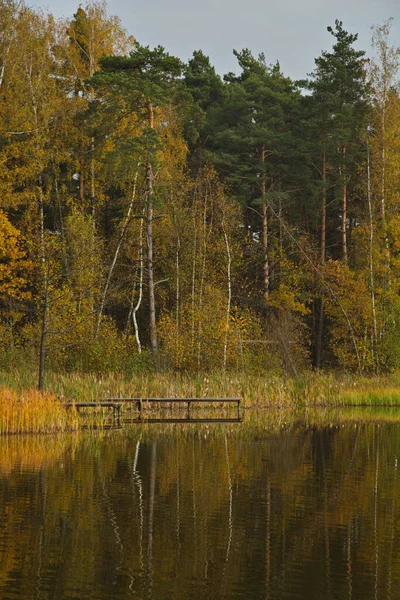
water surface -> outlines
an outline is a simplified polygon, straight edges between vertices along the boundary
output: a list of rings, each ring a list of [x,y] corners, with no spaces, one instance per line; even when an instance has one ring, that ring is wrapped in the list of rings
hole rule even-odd
[[[188,425],[144,426],[100,435],[87,434],[71,437],[13,437],[0,439],[0,596],[1,600],[26,599],[113,599],[131,598],[155,600],[218,599],[383,600],[400,598],[400,482],[398,467],[400,447],[400,425],[394,423],[353,421],[312,423],[308,418],[286,425]]]

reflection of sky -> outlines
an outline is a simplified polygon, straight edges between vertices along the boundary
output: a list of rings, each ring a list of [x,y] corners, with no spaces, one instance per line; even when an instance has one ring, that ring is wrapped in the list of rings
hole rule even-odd
[[[169,52],[187,60],[195,49],[201,49],[209,56],[219,72],[224,73],[236,69],[236,60],[232,53],[232,49],[250,48],[255,55],[264,51],[268,64],[279,60],[284,73],[294,78],[302,78],[313,69],[315,59],[323,50],[331,47],[331,37],[326,30],[327,25],[333,25],[336,18],[342,19],[346,29],[359,35],[359,46],[368,51],[370,47],[370,25],[381,24],[390,17],[395,17],[392,32],[393,43],[400,38],[400,0],[299,0],[206,0],[148,0],[144,2],[133,0],[110,0],[108,4],[110,14],[118,15],[126,28],[144,45],[163,45]],[[78,0],[35,0],[27,4],[34,6],[47,6],[55,16],[71,16],[78,6]]]

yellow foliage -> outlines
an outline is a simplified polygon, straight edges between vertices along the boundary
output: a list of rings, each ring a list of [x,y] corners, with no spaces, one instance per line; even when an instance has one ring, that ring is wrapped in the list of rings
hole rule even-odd
[[[178,177],[182,177],[186,164],[186,160],[188,149],[183,137],[181,129],[176,112],[174,112],[173,108],[169,106],[159,110],[159,114],[157,119],[161,145],[161,149],[157,153],[157,160],[160,166],[159,174],[157,179],[161,182],[174,182]]]
[[[166,312],[162,315],[159,325],[159,334],[165,359],[169,361],[174,368],[182,370],[205,370],[209,371],[221,369],[224,363],[224,350],[226,342],[226,368],[231,369],[253,369],[261,368],[266,369],[272,366],[271,356],[267,345],[258,345],[263,335],[261,325],[253,313],[248,310],[243,310],[233,307],[227,324],[227,297],[221,290],[206,285],[201,305],[197,304],[193,305],[189,299],[181,308],[179,315],[179,325],[176,320],[176,313]]]
[[[373,364],[373,358],[371,345],[373,324],[372,319],[371,297],[363,273],[357,273],[342,262],[332,260],[327,262],[324,273],[325,277],[327,294],[326,301],[326,313],[331,322],[330,330],[331,336],[331,349],[342,367],[353,369],[368,368]]]
[[[289,311],[303,315],[309,314],[310,310],[305,306],[304,302],[299,301],[296,297],[296,289],[290,288],[286,283],[281,283],[278,288],[271,293],[267,303],[270,306],[275,308],[280,311]]]
[[[32,262],[26,258],[26,254],[21,248],[21,234],[9,221],[4,212],[0,210],[0,302],[8,302],[14,300],[22,300],[30,298],[30,293],[26,290],[27,282],[27,277],[33,266]]]

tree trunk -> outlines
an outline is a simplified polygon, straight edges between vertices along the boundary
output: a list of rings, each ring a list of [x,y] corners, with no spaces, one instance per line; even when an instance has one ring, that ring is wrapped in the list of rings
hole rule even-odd
[[[142,347],[139,333],[139,329],[137,319],[137,313],[141,305],[143,297],[143,276],[144,272],[143,249],[143,218],[140,222],[139,245],[139,254],[138,265],[136,272],[139,270],[139,295],[135,306],[136,280],[134,284],[132,291],[130,307],[128,314],[125,331],[128,336],[130,321],[132,320],[134,327],[135,337],[139,355],[142,351]]]
[[[112,276],[120,252],[127,228],[129,224],[134,202],[136,196],[136,192],[138,172],[137,170],[135,176],[132,194],[127,213],[121,228],[114,256],[109,269],[103,292],[99,309],[96,327],[96,333],[95,337],[97,338],[99,333],[100,325],[106,301],[106,299]],[[137,169],[140,169],[138,163]]]
[[[135,307],[134,307],[132,316],[134,327],[135,332],[135,336],[138,348],[138,353],[140,354],[142,349],[139,335],[139,331],[137,319],[137,313],[141,305],[143,294],[143,272],[144,268],[143,261],[143,220],[141,220],[140,227],[139,253],[139,267],[140,271],[139,286],[139,296]]]
[[[270,269],[269,264],[268,241],[268,213],[266,199],[266,186],[265,163],[265,159],[266,153],[264,145],[261,152],[261,159],[263,168],[261,184],[262,202],[262,234],[263,256],[263,266],[264,288],[264,294],[265,300],[268,300],[270,291]]]
[[[324,265],[326,258],[326,153],[324,149],[322,157],[322,201],[321,224],[321,241],[320,256],[321,264]],[[315,367],[319,369],[321,365],[322,357],[323,330],[324,318],[324,299],[321,297],[319,304],[318,327],[315,357]]]
[[[194,203],[192,208],[193,220],[193,256],[192,265],[191,298],[192,321],[191,324],[191,344],[192,356],[194,359],[195,343],[195,319],[196,297],[196,287],[197,265],[197,224],[196,220],[197,214],[197,193],[194,199]]]
[[[60,195],[59,191],[57,171],[53,161],[54,181],[54,185],[57,202],[58,213],[59,215],[60,228],[62,244],[63,252],[63,260],[65,271],[66,276],[69,281],[70,275],[69,264],[67,251],[67,247],[65,233],[63,213],[62,208]]]
[[[386,79],[385,79],[383,92],[382,105],[381,130],[382,141],[381,154],[382,169],[381,176],[381,215],[387,260],[386,264],[387,268],[387,277],[385,277],[385,287],[390,289],[391,285],[391,273],[390,266],[391,256],[389,242],[386,214],[386,138],[386,114],[387,90]]]
[[[47,261],[45,241],[44,216],[43,181],[42,173],[41,171],[38,176],[38,200],[40,248],[40,254],[43,285],[43,305],[42,322],[40,343],[39,358],[38,390],[43,391],[44,379],[45,346],[47,331],[48,299],[48,284]],[[38,110],[30,71],[27,72],[30,86],[32,106],[33,110],[36,128],[39,129]],[[40,156],[40,146],[37,140],[37,152]]]
[[[94,136],[91,139],[91,159],[90,163],[91,191],[91,201],[92,223],[93,231],[95,231],[96,227],[95,228],[96,211],[95,188],[95,166],[94,159],[95,145]]]
[[[265,300],[268,300],[270,291],[270,275],[269,264],[268,241],[268,217],[267,208],[266,204],[262,204],[262,234],[263,256],[263,266],[264,288],[264,292]]]
[[[43,304],[42,321],[40,341],[39,360],[38,387],[39,391],[43,391],[44,387],[45,356],[45,349],[47,333],[48,304],[48,289],[47,278],[45,284],[45,290]]]
[[[209,196],[208,191],[206,191],[205,195],[203,215],[203,225],[202,230],[203,234],[202,255],[202,260],[201,273],[199,285],[198,316],[199,314],[198,325],[198,336],[197,359],[197,366],[200,370],[201,360],[202,334],[203,330],[203,304],[204,286],[206,279],[206,272],[207,260],[208,244],[210,240],[210,237],[213,231],[213,222],[214,216],[212,195],[210,204],[209,206],[208,202]],[[207,212],[210,205],[211,211],[209,227],[207,232]]]
[[[79,196],[81,204],[81,208],[83,211],[84,205],[84,160],[82,157],[79,162],[80,163],[79,184]],[[81,146],[81,154],[83,154],[82,144]]]
[[[322,158],[322,183],[323,187],[322,192],[322,204],[321,227],[321,263],[324,264],[326,259],[326,154],[324,150]]]
[[[41,267],[43,283],[43,303],[42,322],[40,342],[39,361],[38,390],[43,391],[44,379],[45,347],[47,332],[48,300],[48,283],[47,262],[45,242],[44,221],[44,207],[42,183],[42,176],[39,175],[39,194],[38,196],[39,212],[40,242],[41,260]]]
[[[376,310],[375,295],[374,272],[373,249],[374,236],[372,204],[371,181],[370,154],[368,137],[367,140],[367,193],[368,201],[369,223],[369,260],[370,282],[371,305],[372,311],[373,337],[374,342],[373,357],[377,349],[377,339],[378,341],[377,328]],[[376,367],[378,367],[377,355],[374,360]]]
[[[175,338],[176,346],[176,356],[178,356],[178,350],[180,331],[180,270],[180,257],[181,243],[179,233],[177,229],[176,254],[176,340]]]
[[[147,256],[148,285],[149,295],[149,318],[150,342],[152,351],[155,356],[158,354],[158,345],[156,319],[156,309],[155,294],[154,275],[153,252],[153,169],[150,159],[147,164],[146,173],[147,210],[146,221]],[[154,129],[154,116],[152,104],[148,102],[148,116],[149,128]]]
[[[347,242],[347,187],[346,174],[345,163],[346,147],[347,146],[343,145],[342,152],[342,175],[343,179],[342,186],[342,213],[341,226],[342,258],[343,262],[347,263],[348,259]]]
[[[222,220],[222,226],[225,243],[226,247],[227,255],[227,277],[228,297],[226,313],[225,339],[224,342],[223,369],[226,370],[227,360],[228,337],[229,333],[230,317],[231,305],[232,293],[231,270],[232,260],[230,246],[224,223]]]
[[[91,157],[90,162],[91,194],[91,200],[92,222],[93,229],[94,235],[96,230],[95,222],[96,216],[95,184],[95,163],[94,159],[95,147],[95,139],[93,135],[91,138]],[[89,41],[89,74],[90,80],[94,76],[95,70],[95,61],[94,50],[93,45],[95,37],[94,28],[92,22],[92,26],[91,35]],[[89,95],[89,100],[93,100],[94,96],[93,90],[90,88]]]
[[[383,95],[382,108],[381,131],[382,140],[381,157],[382,164],[381,185],[381,216],[386,240],[387,236],[386,225],[386,143],[385,139],[386,129],[386,105],[387,97],[386,86],[385,86]]]
[[[347,230],[346,226],[347,220],[347,186],[344,182],[342,192],[342,221],[341,225],[342,247],[342,259],[346,264],[348,260],[347,243]]]
[[[318,370],[321,366],[322,358],[323,330],[324,318],[324,300],[322,297],[319,302],[318,328],[317,337],[316,351],[315,356],[315,366]]]
[[[155,356],[158,352],[158,346],[156,320],[156,310],[155,295],[154,276],[153,253],[153,176],[152,165],[148,162],[147,167],[146,181],[147,187],[147,205],[146,228],[147,250],[147,264],[148,278],[149,300],[149,306],[150,318],[149,322],[150,330],[150,340],[152,351]]]

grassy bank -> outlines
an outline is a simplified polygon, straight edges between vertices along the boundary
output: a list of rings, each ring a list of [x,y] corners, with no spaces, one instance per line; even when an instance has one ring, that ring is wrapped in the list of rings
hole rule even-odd
[[[73,430],[79,428],[80,420],[75,411],[65,411],[64,401],[91,401],[111,397],[243,397],[246,409],[278,408],[282,411],[321,407],[337,408],[349,406],[369,407],[400,406],[400,375],[395,374],[384,378],[369,378],[351,377],[335,374],[321,374],[311,373],[295,378],[215,373],[205,376],[201,374],[178,374],[174,373],[140,374],[130,377],[120,374],[99,375],[93,374],[48,373],[46,380],[47,393],[41,394],[33,390],[35,384],[34,373],[29,371],[0,372],[0,434],[8,433],[29,432],[35,433]],[[91,422],[86,419],[85,424],[101,426],[105,423],[104,416],[96,414]]]

